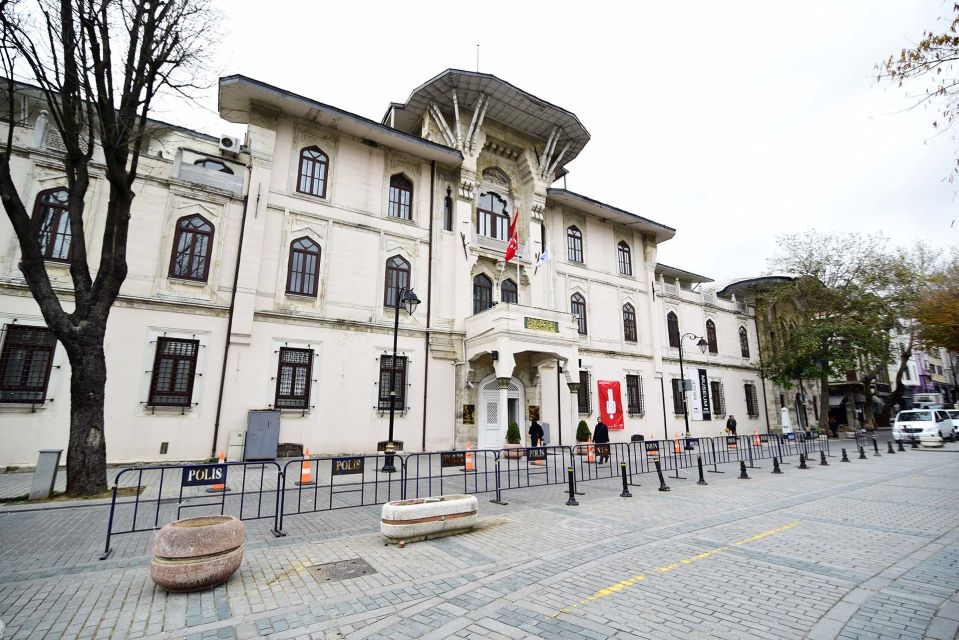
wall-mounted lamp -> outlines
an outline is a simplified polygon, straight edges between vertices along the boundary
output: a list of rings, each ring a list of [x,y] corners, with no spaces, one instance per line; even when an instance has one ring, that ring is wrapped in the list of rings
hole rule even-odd
[[[492,352],[491,350],[491,355],[493,362],[498,361],[498,351],[494,350]]]

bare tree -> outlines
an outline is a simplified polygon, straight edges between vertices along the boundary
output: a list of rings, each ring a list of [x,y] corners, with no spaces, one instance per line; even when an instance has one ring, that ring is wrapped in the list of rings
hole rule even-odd
[[[18,239],[22,256],[19,267],[47,325],[66,350],[72,368],[70,433],[67,457],[67,494],[72,496],[91,495],[106,490],[106,457],[104,405],[107,374],[103,346],[109,314],[127,274],[126,250],[140,157],[149,133],[149,115],[157,97],[166,91],[189,95],[215,29],[217,16],[206,0],[43,0],[28,4],[15,0],[0,0],[0,23],[6,87],[7,137],[0,155],[0,198]],[[67,190],[71,235],[68,259],[73,291],[63,295],[53,288],[46,269],[39,235],[10,169],[17,153],[14,147],[14,123],[18,74],[37,86],[64,145],[62,160]],[[99,253],[88,257],[88,227],[84,220],[85,198],[93,177],[102,173],[109,185],[109,196]]]

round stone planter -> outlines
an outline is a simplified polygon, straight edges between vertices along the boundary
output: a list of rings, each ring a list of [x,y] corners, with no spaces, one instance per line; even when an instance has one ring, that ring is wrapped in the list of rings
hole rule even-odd
[[[224,582],[238,569],[242,560],[245,531],[243,523],[235,517],[218,515],[192,518],[172,522],[163,526],[156,536],[153,546],[153,558],[151,562],[151,576],[155,583],[168,591],[181,592],[195,591],[212,587]]]

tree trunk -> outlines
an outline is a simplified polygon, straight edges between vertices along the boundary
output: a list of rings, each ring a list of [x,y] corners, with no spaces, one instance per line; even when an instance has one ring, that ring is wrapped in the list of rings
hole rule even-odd
[[[820,378],[820,403],[821,409],[819,415],[818,426],[821,433],[829,433],[829,424],[828,420],[829,414],[829,395],[828,375],[825,375]]]
[[[874,376],[864,376],[861,380],[864,386],[864,395],[865,399],[863,413],[864,427],[873,432],[876,428],[874,404],[873,382],[875,378]]]
[[[67,495],[72,496],[87,496],[102,493],[107,490],[104,422],[105,388],[107,374],[103,346],[103,331],[93,335],[80,337],[73,346],[66,346],[72,369],[71,384],[71,413],[69,443],[67,462]]]
[[[908,347],[900,352],[900,362],[895,381],[895,386],[890,394],[885,401],[878,421],[880,426],[885,427],[889,427],[891,421],[893,410],[897,408],[902,400],[904,395],[905,387],[902,381],[908,366],[908,362],[912,354],[912,336],[910,336]]]

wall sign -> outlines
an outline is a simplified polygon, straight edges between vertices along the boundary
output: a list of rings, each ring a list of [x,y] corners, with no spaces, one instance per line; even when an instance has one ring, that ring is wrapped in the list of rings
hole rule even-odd
[[[184,467],[182,471],[182,475],[181,486],[198,486],[218,484],[225,484],[227,475],[227,465],[201,465]]]

